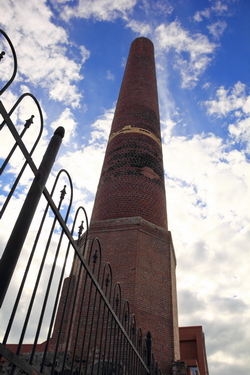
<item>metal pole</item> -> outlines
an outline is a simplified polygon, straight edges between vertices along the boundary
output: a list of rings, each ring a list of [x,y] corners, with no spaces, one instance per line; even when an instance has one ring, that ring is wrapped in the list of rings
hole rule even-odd
[[[152,332],[148,331],[146,337],[146,354],[147,352],[146,357],[147,365],[150,372],[151,375],[151,366],[152,362],[151,364],[152,348],[152,338],[151,333]]]
[[[11,280],[15,268],[20,254],[35,212],[54,162],[64,136],[64,127],[60,127],[55,130],[53,137],[51,139],[39,168],[28,193],[11,234],[1,259],[0,262],[0,307],[1,307]]]

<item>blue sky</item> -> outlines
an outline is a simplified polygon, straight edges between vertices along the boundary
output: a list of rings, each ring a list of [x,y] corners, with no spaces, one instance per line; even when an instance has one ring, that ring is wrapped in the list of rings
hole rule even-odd
[[[90,215],[113,114],[131,41],[139,36],[146,36],[154,42],[155,50],[165,170],[169,227],[172,233],[177,259],[177,278],[180,325],[202,325],[205,332],[210,375],[248,373],[249,351],[249,332],[246,328],[250,319],[249,262],[250,223],[248,205],[250,197],[250,106],[249,49],[250,31],[249,24],[250,4],[249,0],[171,0],[167,1],[133,0],[82,0],[76,1],[0,0],[0,27],[9,35],[16,49],[19,65],[16,81],[2,96],[2,101],[8,110],[23,92],[30,91],[39,99],[44,114],[45,126],[41,142],[33,158],[39,164],[50,137],[57,126],[65,126],[66,134],[53,174],[61,168],[66,168],[73,178],[75,207],[81,204],[85,205]],[[27,101],[13,118],[18,126],[34,113],[35,120],[26,141],[29,146],[38,131],[38,117],[32,104]],[[0,187],[1,201],[9,183],[7,177],[13,178],[20,163],[18,158],[14,158],[7,176],[2,179]],[[6,55],[0,64],[0,79],[6,80],[11,70],[11,59]],[[22,188],[15,198],[15,205],[21,205],[29,182],[28,176],[22,183]],[[0,243],[4,243],[10,218],[7,213],[0,232]],[[4,132],[5,142],[1,141],[0,158],[4,157],[10,139]],[[1,50],[5,48],[1,38]]]

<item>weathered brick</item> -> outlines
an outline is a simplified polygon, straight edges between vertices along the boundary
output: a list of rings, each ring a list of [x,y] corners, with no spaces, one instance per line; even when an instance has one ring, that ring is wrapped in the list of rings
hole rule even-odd
[[[176,262],[170,233],[167,227],[167,217],[161,142],[156,78],[155,69],[153,44],[146,38],[138,38],[132,43],[112,125],[94,206],[91,222],[91,236],[98,236],[104,249],[103,260],[111,262],[113,271],[113,279],[121,284],[123,296],[129,299],[131,310],[136,316],[137,325],[141,327],[144,335],[150,330],[153,338],[153,349],[155,357],[165,373],[171,373],[171,362],[179,358],[178,322],[177,313],[177,303],[175,279],[175,272]]]
[[[97,192],[90,225],[90,238],[98,237],[102,245],[102,263],[110,262],[112,266],[113,283],[120,281],[123,299],[129,300],[130,312],[135,315],[137,327],[141,327],[143,336],[150,330],[153,340],[153,354],[164,374],[170,375],[172,362],[179,359],[179,346],[175,271],[176,263],[171,234],[168,230],[161,141],[153,43],[145,38],[138,38],[132,43],[115,113]],[[84,277],[81,278],[77,291],[78,295],[75,302],[74,328],[79,317],[80,301],[83,294]],[[94,301],[90,299],[82,313],[82,325],[78,335],[80,343],[84,333],[84,320],[88,306],[94,310]],[[72,338],[68,350],[73,351],[76,328],[71,333]],[[76,260],[72,273],[77,276],[79,268]],[[58,320],[60,320],[61,302],[58,312]],[[91,336],[89,324],[85,330]],[[90,289],[85,295],[90,297]],[[57,321],[54,328],[58,331]],[[66,332],[66,325],[62,333]]]

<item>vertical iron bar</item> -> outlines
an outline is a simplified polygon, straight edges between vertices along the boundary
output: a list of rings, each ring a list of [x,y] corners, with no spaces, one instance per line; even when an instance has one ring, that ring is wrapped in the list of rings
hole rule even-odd
[[[107,347],[108,343],[107,345],[108,332],[110,323],[110,311],[108,308],[107,310],[106,325],[104,341],[104,347],[103,358],[103,362],[102,375],[105,368],[106,368],[106,363],[105,365],[106,359],[106,355]]]
[[[109,309],[107,309],[106,328],[104,343],[103,365],[103,369],[105,369],[109,374],[109,354],[111,341],[112,323],[113,319],[113,315],[111,314],[110,313]],[[112,283],[112,270],[109,263],[107,263],[108,266],[110,271],[111,279],[111,285]],[[112,289],[110,287],[110,289],[109,298],[108,299],[110,303]],[[108,330],[110,330],[110,339],[108,342]],[[106,288],[105,295],[108,297],[107,294],[107,287],[108,285],[106,283]],[[108,276],[110,275],[107,275],[107,277],[104,281],[108,280]],[[108,352],[108,356],[106,356],[106,353]],[[111,317],[111,322],[110,319],[110,315]],[[102,374],[103,372],[104,371],[102,369]]]
[[[93,306],[92,309],[92,313],[90,327],[89,338],[88,343],[88,347],[86,359],[86,370],[88,367],[90,355],[90,350],[92,350],[92,346],[91,348],[92,342],[92,338],[94,335],[96,327],[94,327],[95,316],[96,310],[96,305],[98,293],[97,289],[95,289],[94,295],[94,299],[92,302]],[[92,286],[92,282],[91,285]],[[92,291],[92,287],[91,288]]]
[[[123,325],[127,333],[128,333],[128,328],[130,312],[128,300],[125,300],[124,304],[123,313]],[[125,368],[125,373],[126,375],[127,367],[126,361],[127,355],[127,338],[124,334],[123,345],[122,362],[122,364]]]
[[[74,311],[75,313],[74,307],[76,306],[77,296],[78,298],[79,285],[81,277],[82,269],[83,271],[83,267],[80,263],[80,269],[78,275],[77,282],[74,286],[74,299],[72,304],[73,308],[72,308],[70,317],[69,328],[67,333],[67,337],[65,350],[64,359],[63,357],[62,373],[64,373],[64,369],[65,367],[67,354],[69,342],[70,341],[72,332],[71,331],[73,325]],[[78,326],[80,326],[81,316],[80,312],[79,314],[78,319]],[[75,338],[75,348],[77,345],[77,338]],[[84,299],[84,295],[83,293],[82,299]],[[87,274],[85,279],[86,281],[87,276]]]
[[[65,257],[60,279],[58,286],[57,293],[55,300],[55,301],[51,318],[50,325],[48,330],[46,344],[44,350],[43,356],[40,367],[40,373],[43,373],[44,363],[45,365],[45,360],[47,353],[50,341],[51,335],[52,330],[56,313],[57,308],[60,295],[61,287],[63,283],[63,278],[65,270],[66,265],[68,258],[70,247],[70,241],[69,244],[68,244]]]
[[[51,289],[51,286],[58,257],[61,245],[62,239],[64,234],[63,229],[60,236],[60,237],[54,257],[54,259],[47,286],[41,311],[35,337],[29,363],[31,365],[33,364],[33,360],[35,353],[35,351],[40,333],[41,328],[44,315],[47,304],[49,293]],[[53,232],[54,232],[55,225],[57,221],[56,217],[55,216],[54,222],[51,228],[51,236],[49,236],[48,244],[48,248],[51,242]],[[60,201],[58,207],[58,211],[60,211],[61,205],[64,198],[64,194],[61,194]],[[65,223],[68,222],[66,218]],[[44,266],[44,264],[43,263],[42,270]],[[47,246],[46,245],[46,250],[47,250]],[[46,252],[46,257],[47,255],[47,251]]]
[[[28,324],[33,306],[37,291],[40,280],[47,255],[51,239],[54,229],[56,223],[56,219],[54,219],[52,225],[49,237],[47,243],[39,269],[37,276],[32,293],[32,294],[27,311],[24,323],[22,329],[16,353],[18,356],[20,353],[21,348]],[[60,201],[58,206],[58,210],[59,210],[61,205],[61,201]],[[30,363],[32,366],[32,362],[30,359]],[[34,348],[31,352],[33,353]],[[32,353],[31,356],[32,358]]]
[[[82,270],[84,270],[85,272],[85,277],[83,285],[83,292],[82,294],[80,307],[79,311],[79,315],[77,324],[76,337],[74,338],[75,342],[73,351],[72,360],[72,366],[73,366],[73,361],[74,361],[77,350],[78,340],[80,330],[81,326],[82,318],[82,314],[84,302],[85,295],[87,282],[88,278],[88,274],[87,274],[82,265],[80,265],[79,277],[78,278],[77,284],[76,291],[78,290],[79,280],[80,279]],[[81,368],[81,359],[80,362],[79,368]],[[84,347],[84,342],[82,344]],[[76,294],[75,297],[76,299]],[[87,323],[86,321],[85,324]]]
[[[99,351],[98,362],[98,366],[97,366],[99,369],[99,361],[101,350],[102,341],[103,323],[103,315],[101,319],[101,310],[103,299],[102,301],[102,297],[99,293],[99,303],[97,325],[95,335],[94,347],[94,351],[92,360],[91,371],[91,375],[93,375],[94,371],[94,367],[95,363],[94,364],[98,337],[98,332],[100,335],[100,331],[101,333],[99,345]],[[105,271],[107,264],[107,262],[104,267],[103,275],[102,280],[102,284],[101,286],[103,290],[104,284]],[[102,321],[102,326],[101,331],[97,328],[99,328],[99,322]],[[105,308],[105,305],[104,306]]]
[[[116,283],[116,285],[114,291],[114,297],[116,293],[116,297],[115,299],[116,307],[116,314],[119,320],[120,320],[121,312],[121,303],[122,299],[121,292],[121,287],[119,283]],[[118,374],[120,371],[120,361],[119,352],[119,348],[121,345],[120,343],[122,339],[122,333],[120,329],[119,330],[119,325],[117,325],[117,346],[115,356],[115,363],[118,364]],[[118,293],[117,290],[116,290],[118,287]]]
[[[109,281],[108,282],[106,285],[106,288],[105,295],[108,297],[109,303],[111,299],[112,287],[112,271],[111,267],[109,263],[106,264],[108,265],[110,274],[109,275],[108,273],[106,280],[105,278],[105,282]],[[110,327],[110,331],[108,347],[108,352],[107,361],[108,371],[110,371],[110,353],[112,342],[113,337],[112,337],[113,319],[113,315],[111,315]],[[108,295],[108,283],[110,283],[109,294],[109,298]],[[110,282],[109,280],[109,276],[110,275]]]
[[[46,208],[39,228],[32,248],[26,267],[19,289],[14,305],[5,334],[3,341],[3,344],[6,344],[12,325],[14,320],[19,303],[24,287],[30,267],[35,251],[42,229],[45,217],[49,207],[49,203]]]
[[[97,290],[96,288],[92,297],[93,281],[91,280],[89,295],[89,300],[88,304],[90,305],[90,301],[91,301],[92,307],[92,313],[90,326],[89,333],[88,345],[87,349],[86,362],[85,374],[87,374],[88,367],[89,361],[90,349],[91,341],[92,337],[91,337],[93,330],[94,321],[95,313],[95,309],[97,297]],[[101,251],[100,252],[100,257],[98,271],[98,278],[99,280],[101,261]],[[95,259],[96,253],[94,256],[93,268],[92,271],[94,275],[95,269],[96,257]],[[90,307],[91,306],[88,306],[88,312]],[[95,239],[94,238],[93,245],[95,241]],[[87,314],[87,319],[85,320],[88,320],[88,316]],[[100,247],[99,246],[99,250],[101,250]],[[99,240],[98,243],[99,245]],[[94,302],[93,300],[94,298]]]
[[[12,325],[17,309],[23,290],[27,277],[30,267],[36,248],[43,226],[49,208],[49,204],[47,204],[43,214],[42,221],[41,219],[40,225],[35,238],[31,253],[30,254],[22,280],[19,289],[9,321],[3,340],[2,344],[6,344]],[[58,173],[58,174],[55,182],[51,192],[51,196],[52,198],[56,185],[57,181],[61,172],[63,171],[67,173],[66,171],[62,170]],[[69,175],[68,175],[70,183],[71,183],[71,190],[72,188],[72,183]],[[72,197],[71,195],[70,207],[71,207],[72,201]]]
[[[90,273],[85,277],[90,277],[90,281],[91,285],[89,291],[88,289],[89,296],[89,300],[87,306],[87,312],[85,318],[85,322],[84,333],[83,335],[81,349],[80,358],[79,373],[81,373],[81,369],[83,358],[84,352],[84,348],[86,336],[88,319],[89,313],[89,308],[91,297],[90,293],[92,293],[92,286],[93,280]],[[90,263],[90,261],[94,244],[96,243],[97,241],[100,258],[99,263],[99,273],[100,271],[100,267],[102,260],[102,252],[101,245],[99,240],[96,236],[92,241],[89,252],[88,266]],[[97,259],[97,249],[93,257],[94,259],[94,265]],[[83,304],[84,303],[81,303],[81,308],[80,313],[82,316]],[[84,294],[85,292],[87,283],[85,283],[84,290]],[[87,366],[87,361],[86,364],[85,372],[86,374]],[[99,294],[101,294],[100,292],[99,290]]]
[[[114,288],[113,299],[113,308],[119,320],[120,318],[120,314],[121,308],[120,310],[121,304],[121,291],[120,284],[118,283],[116,283]],[[119,338],[120,334],[119,325],[117,328],[117,323],[115,322],[116,323],[115,326],[114,336],[116,341],[115,340],[116,345],[116,349],[113,353],[112,360],[112,362],[116,364],[116,369],[118,365],[118,356],[119,342]],[[117,287],[118,289],[118,294],[117,291]],[[117,329],[117,334],[116,332]]]
[[[12,156],[18,145],[17,141],[13,146],[10,152],[9,153],[9,154],[2,165],[0,169],[0,175],[2,174],[4,170]],[[25,133],[27,129],[26,127],[25,130],[24,128],[20,135],[20,138],[22,138]]]
[[[5,249],[0,262],[0,283],[1,287],[0,292],[0,307],[1,307],[9,285],[26,237],[34,215],[45,186],[48,177],[53,165],[64,135],[64,128],[60,127],[56,129],[56,130],[49,144],[39,168],[25,200]]]
[[[53,361],[51,370],[51,374],[53,374],[55,369],[56,363],[57,355],[59,348],[61,336],[62,329],[66,312],[68,300],[69,300],[70,292],[71,287],[72,289],[72,285],[75,286],[74,274],[73,276],[72,272],[69,277],[69,279],[66,293],[65,302],[64,306],[60,323],[59,333],[57,339],[56,344]],[[72,309],[75,307],[71,306],[71,310]],[[69,311],[70,313],[70,310]]]
[[[40,372],[43,373],[43,370],[46,357],[48,349],[54,322],[59,299],[65,271],[66,266],[68,258],[71,243],[69,240],[68,244],[61,273],[59,282],[57,290],[57,294],[55,300],[51,317],[49,329],[48,330],[46,344],[44,349],[43,358],[41,362],[40,368]],[[71,232],[73,234],[77,217],[79,211],[81,207],[77,210],[74,220]],[[70,183],[71,189],[73,188],[71,179],[69,175],[68,175]],[[72,201],[72,193],[71,195],[71,199],[69,207],[71,207]],[[84,212],[86,211],[83,208]]]
[[[98,359],[98,363],[97,372],[95,373],[99,374],[102,351],[103,339],[103,334],[105,322],[106,308],[107,307],[105,302],[103,299],[103,309],[101,321],[102,321],[102,325],[100,333],[100,349]],[[103,290],[105,272],[106,266],[107,263],[106,263],[104,268],[102,286],[102,288]],[[115,294],[117,285],[121,286],[118,284],[116,284],[114,290],[114,295],[113,304],[115,299]],[[116,310],[114,307],[114,303],[113,306],[112,306],[116,314],[117,315],[118,315],[117,313],[118,303],[116,306]],[[101,299],[101,294],[100,297]],[[120,289],[119,290],[120,292]]]
[[[152,355],[152,350],[151,352],[152,346],[152,339],[151,341],[152,337],[150,331],[148,331],[146,338],[146,361],[148,368],[151,374],[152,361],[151,363]]]
[[[130,375],[130,368],[129,366],[130,362],[129,364],[130,356],[129,358],[130,350],[130,344],[128,340],[126,339],[125,338],[126,343],[125,341],[125,347],[126,347],[124,363],[125,363],[127,375],[128,374]],[[128,309],[127,327],[127,332],[129,335],[130,331],[130,313]]]

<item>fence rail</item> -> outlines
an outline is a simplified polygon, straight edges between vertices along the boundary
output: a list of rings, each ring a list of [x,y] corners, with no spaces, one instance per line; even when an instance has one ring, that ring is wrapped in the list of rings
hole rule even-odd
[[[10,174],[8,169],[16,152],[20,150],[25,160],[10,185],[8,194],[2,194],[0,217],[3,224],[12,214],[11,202],[18,198],[17,192],[22,188],[21,181],[28,168],[34,177],[12,230],[6,226],[10,234],[0,260],[0,292],[1,318],[0,371],[4,374],[104,374],[136,375],[161,373],[151,351],[151,335],[149,331],[145,337],[137,326],[135,317],[130,311],[129,302],[123,298],[120,283],[112,283],[112,269],[110,263],[102,264],[102,248],[98,238],[89,239],[88,219],[84,208],[80,207],[72,218],[73,186],[70,176],[66,170],[61,170],[57,175],[50,194],[45,186],[64,135],[63,128],[56,129],[38,169],[31,158],[42,136],[43,122],[41,109],[37,100],[32,94],[26,93],[21,96],[8,113],[0,100],[0,113],[2,117],[0,131],[8,130],[13,138],[13,144],[0,169],[3,187]],[[19,133],[11,118],[21,102],[28,97],[32,98],[37,107],[40,120],[40,125],[37,137],[29,152],[22,138],[35,119],[33,114],[25,123],[23,130]],[[7,42],[6,47],[13,56],[13,72],[9,80],[0,91],[1,96],[14,80],[17,69],[17,60],[15,50],[8,36],[0,29],[0,33]],[[0,58],[2,64],[9,54],[1,52]],[[45,206],[42,211],[39,207],[42,200]],[[59,200],[57,205],[54,200],[59,194]]]

